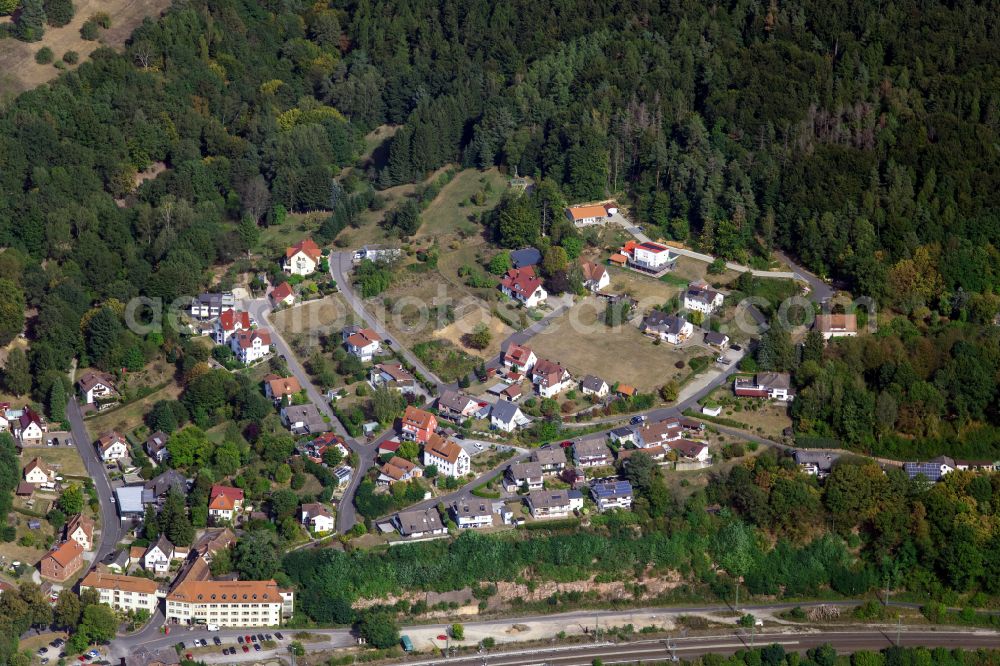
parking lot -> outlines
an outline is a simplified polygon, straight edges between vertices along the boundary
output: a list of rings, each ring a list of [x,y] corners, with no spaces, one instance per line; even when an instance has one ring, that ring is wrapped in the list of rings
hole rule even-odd
[[[273,633],[248,633],[240,635],[223,637],[216,633],[208,638],[199,637],[178,642],[176,646],[190,660],[199,655],[217,654],[227,656],[241,653],[260,652],[278,647],[279,642],[285,641],[286,637],[279,631]]]

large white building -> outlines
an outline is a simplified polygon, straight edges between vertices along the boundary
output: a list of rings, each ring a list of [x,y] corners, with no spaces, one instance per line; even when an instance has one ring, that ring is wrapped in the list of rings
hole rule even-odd
[[[724,299],[724,295],[717,291],[710,289],[707,284],[695,282],[690,284],[684,295],[684,306],[686,310],[700,312],[704,314],[710,314],[723,305]]]
[[[289,590],[280,590],[275,580],[259,581],[183,581],[166,596],[166,621],[186,624],[213,624],[223,627],[263,627],[280,626],[283,617],[291,616],[293,605],[293,593]]]
[[[657,243],[651,241],[647,241],[634,246],[630,263],[633,266],[647,271],[658,272],[667,268],[676,262],[677,256],[673,254],[667,246]]]
[[[307,238],[292,246],[287,248],[282,264],[283,271],[288,274],[305,276],[314,273],[318,268],[322,253],[320,249],[312,239]]]
[[[246,366],[265,358],[271,352],[271,341],[270,332],[266,329],[256,329],[245,331],[239,331],[230,338],[230,346],[237,359]]]
[[[425,467],[435,465],[441,475],[449,477],[462,477],[469,473],[471,468],[471,459],[468,453],[459,444],[436,435],[432,435],[425,445],[423,456],[423,463]]]
[[[80,583],[80,591],[91,589],[97,592],[100,603],[106,604],[115,610],[126,611],[146,610],[151,614],[155,612],[158,602],[158,584],[154,581],[146,578],[104,573],[92,571]]]

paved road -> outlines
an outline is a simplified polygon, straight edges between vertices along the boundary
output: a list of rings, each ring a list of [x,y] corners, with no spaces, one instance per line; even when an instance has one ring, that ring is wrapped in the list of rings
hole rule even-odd
[[[96,548],[94,563],[99,563],[114,551],[124,532],[117,514],[116,506],[112,499],[112,491],[105,467],[98,455],[96,449],[84,423],[83,415],[76,397],[69,401],[67,408],[67,416],[71,426],[75,446],[84,463],[88,475],[93,479],[99,502],[101,530],[100,540]]]
[[[309,374],[298,360],[295,354],[281,335],[279,330],[270,323],[269,316],[272,310],[268,299],[243,300],[242,307],[260,322],[270,329],[272,342],[277,351],[284,356],[288,369],[306,391],[310,399],[325,416],[329,417],[335,432],[343,438],[351,451],[357,454],[359,461],[358,467],[354,472],[337,510],[336,527],[338,532],[347,532],[357,521],[353,498],[359,484],[376,457],[377,443],[391,436],[391,431],[386,433],[372,444],[360,441],[350,436],[335,414],[329,403],[312,382]]]
[[[370,315],[365,309],[364,304],[360,297],[355,293],[350,275],[353,265],[351,252],[332,253],[329,257],[330,275],[336,281],[342,295],[356,315],[384,339],[390,341],[389,347],[403,357],[431,382],[436,385],[438,394],[451,385],[444,382],[415,356],[410,350],[400,345],[395,336],[390,334],[378,318]]]

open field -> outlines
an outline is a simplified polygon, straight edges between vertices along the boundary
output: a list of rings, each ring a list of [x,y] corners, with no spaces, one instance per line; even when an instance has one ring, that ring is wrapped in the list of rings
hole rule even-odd
[[[176,382],[172,382],[163,388],[141,399],[132,402],[127,405],[95,415],[87,419],[86,423],[88,431],[94,440],[107,431],[116,430],[124,434],[131,431],[142,423],[144,416],[158,400],[176,399],[181,394],[181,388]]]
[[[433,334],[435,338],[448,340],[457,346],[465,349],[469,353],[487,359],[497,355],[500,351],[501,343],[515,331],[503,322],[490,314],[486,308],[481,306],[474,306],[469,308],[467,313],[451,324],[441,329],[435,330]],[[484,350],[478,350],[467,347],[463,342],[463,336],[474,331],[479,324],[485,324],[490,331],[492,337],[489,345]]]
[[[58,62],[67,51],[76,51],[80,57],[80,62],[84,62],[94,50],[102,46],[117,48],[122,46],[135,28],[148,16],[158,16],[171,5],[170,0],[74,0],[75,16],[69,24],[60,28],[46,27],[42,41],[29,44],[12,38],[0,40],[0,104],[4,104],[18,93],[35,87],[57,77],[60,71],[51,64],[42,65],[35,62],[34,56],[41,47],[48,46],[54,53]],[[85,41],[80,34],[80,28],[89,17],[98,12],[110,14],[112,27],[108,30],[101,30],[100,41]]]
[[[640,302],[640,310],[644,304],[646,310],[655,305],[661,305],[683,292],[681,287],[626,269],[613,266],[606,266],[611,280],[609,285],[602,291],[606,293],[619,294],[625,293]]]
[[[624,325],[616,329],[607,328],[599,320],[604,310],[603,303],[594,298],[587,298],[559,317],[546,329],[527,343],[539,357],[561,362],[577,379],[586,374],[595,374],[609,383],[624,382],[632,385],[644,392],[651,392],[672,379],[680,380],[690,372],[686,364],[691,357],[706,353],[702,347],[695,346],[679,349],[667,344],[655,345],[633,325]],[[682,360],[686,366],[680,370],[673,365]]]
[[[506,177],[495,168],[483,172],[473,169],[467,169],[460,172],[448,183],[422,213],[422,224],[416,236],[422,238],[456,233],[459,228],[477,229],[478,225],[469,219],[495,207],[506,188]],[[471,201],[478,193],[482,193],[481,204],[476,204]]]
[[[767,401],[750,398],[737,398],[732,393],[731,386],[728,385],[717,389],[709,396],[701,401],[701,405],[711,401],[724,407],[719,417],[730,419],[746,424],[748,430],[773,439],[781,439],[783,429],[791,427],[792,421],[789,415],[789,405],[778,401]]]
[[[283,256],[286,248],[311,235],[329,214],[325,212],[312,212],[308,213],[288,213],[283,224],[262,227],[258,245],[267,256]]]
[[[76,447],[60,446],[31,447],[24,450],[20,458],[20,464],[22,468],[31,460],[37,457],[55,470],[58,475],[66,476],[87,477],[85,467]]]
[[[321,335],[336,334],[345,326],[353,323],[355,317],[339,292],[322,298],[276,312],[269,317],[274,326],[286,340],[308,333]]]

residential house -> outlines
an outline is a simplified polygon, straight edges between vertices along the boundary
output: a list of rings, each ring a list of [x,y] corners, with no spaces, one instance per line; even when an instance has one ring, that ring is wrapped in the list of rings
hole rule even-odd
[[[407,406],[401,419],[401,437],[405,439],[414,440],[425,444],[437,429],[438,425],[436,416],[428,411],[411,406]]]
[[[630,398],[634,397],[638,394],[638,390],[633,386],[623,383],[619,383],[615,391],[616,395],[622,398]]]
[[[829,340],[836,337],[855,337],[858,333],[857,319],[856,314],[821,314],[816,316],[813,326],[813,329],[819,332],[825,341]]]
[[[79,393],[82,397],[85,404],[91,404],[109,402],[119,397],[112,377],[107,373],[91,371],[84,374],[78,382]]]
[[[55,480],[56,472],[45,464],[40,458],[36,457],[31,460],[23,469],[24,480],[29,483],[39,485],[53,483]]]
[[[712,289],[705,282],[693,282],[689,286],[684,295],[684,306],[685,310],[700,312],[707,315],[712,313],[723,305],[725,295]]]
[[[994,472],[1000,470],[1000,462],[991,460],[987,460],[981,459],[977,460],[963,459],[954,459],[956,470],[965,471]]]
[[[67,540],[55,546],[41,558],[39,564],[40,576],[60,583],[66,581],[84,565],[83,555],[84,551],[83,547],[75,540]]]
[[[513,268],[518,269],[537,266],[542,260],[542,255],[540,251],[533,247],[526,247],[521,249],[512,251],[509,254]]]
[[[301,512],[300,519],[301,523],[314,533],[325,533],[332,532],[335,526],[334,521],[334,517],[330,509],[320,503],[306,503],[301,506]]]
[[[529,308],[537,307],[547,299],[547,293],[542,285],[542,279],[536,275],[534,268],[530,267],[509,269],[501,281],[500,288],[504,294]]]
[[[65,527],[65,534],[66,540],[71,540],[75,541],[86,551],[92,550],[94,546],[93,540],[95,525],[92,519],[82,514],[77,514],[69,520]]]
[[[635,430],[629,426],[623,426],[612,429],[609,434],[609,438],[620,446],[628,443],[635,444]]]
[[[602,438],[593,438],[576,441],[573,445],[573,455],[576,465],[583,468],[599,467],[613,464],[613,458],[609,449]]]
[[[439,415],[452,420],[459,422],[472,417],[480,410],[479,402],[469,396],[458,391],[448,389],[444,391],[438,399],[437,406]]]
[[[503,365],[511,371],[519,373],[524,373],[528,372],[533,368],[537,361],[537,357],[531,349],[522,345],[511,343],[503,355]]]
[[[924,476],[927,480],[935,483],[941,480],[942,478],[956,469],[956,463],[952,458],[945,456],[940,456],[927,462],[906,462],[902,465],[904,471],[910,479],[914,479],[920,475]]]
[[[417,390],[417,384],[414,376],[400,363],[382,363],[374,365],[370,370],[369,377],[369,384],[374,388],[386,387],[403,393],[413,395]]]
[[[275,627],[281,624],[282,618],[291,616],[294,605],[294,593],[290,590],[280,589],[274,580],[258,581],[236,581],[192,580],[188,578],[173,588],[166,596],[166,622],[193,625],[216,624],[222,627]]]
[[[363,362],[369,362],[380,350],[380,346],[383,339],[373,330],[369,328],[364,328],[357,326],[349,326],[344,329],[342,333],[343,342],[348,352],[358,358]]]
[[[188,482],[185,476],[179,471],[175,469],[169,469],[153,478],[144,484],[144,489],[149,491],[152,497],[157,501],[166,497],[173,489],[182,494],[186,494],[188,490]]]
[[[793,399],[794,395],[791,389],[791,379],[789,373],[771,372],[757,373],[753,379],[740,378],[734,379],[734,392],[736,396],[745,397],[757,397],[768,398],[783,401],[789,401]]]
[[[721,349],[728,347],[730,341],[730,337],[720,332],[712,331],[706,331],[703,340],[707,345]]]
[[[604,204],[598,204],[571,206],[566,209],[566,216],[574,225],[579,227],[597,224],[603,224],[612,216],[617,213],[617,205],[612,202]]]
[[[540,359],[534,365],[531,371],[532,382],[535,386],[540,396],[544,398],[550,398],[571,387],[572,383],[572,377],[568,371],[558,363],[544,359]]]
[[[683,461],[700,462],[704,463],[710,461],[709,448],[706,443],[683,439],[670,443],[670,449],[676,452],[679,460]]]
[[[722,411],[722,405],[715,403],[709,403],[704,404],[701,408],[701,413],[707,416],[713,417],[717,417],[721,415]]]
[[[244,503],[244,493],[242,489],[220,485],[213,485],[210,490],[209,505],[209,517],[212,522],[217,524],[221,522],[234,522],[243,509]]]
[[[531,456],[531,460],[540,465],[543,474],[559,474],[566,466],[566,456],[563,448],[553,447],[542,447],[534,450]]]
[[[115,505],[122,523],[129,521],[141,521],[145,512],[145,505],[153,503],[155,499],[152,494],[141,486],[122,486],[115,489]]]
[[[227,527],[220,529],[212,529],[206,530],[192,548],[198,559],[204,560],[210,564],[212,560],[217,553],[227,549],[235,542],[236,537],[233,531]]]
[[[341,465],[333,470],[332,474],[337,483],[337,487],[345,485],[349,483],[352,477],[353,473],[352,469],[346,465]]]
[[[281,408],[280,415],[283,424],[295,435],[317,434],[331,430],[330,424],[325,419],[316,406],[311,403],[307,403],[303,405],[288,405]]]
[[[324,464],[324,455],[328,449],[334,448],[338,450],[343,460],[346,459],[350,453],[343,438],[336,434],[331,432],[326,432],[319,435],[312,440],[299,447],[300,452],[316,464]]]
[[[580,383],[581,392],[585,395],[593,395],[602,398],[607,396],[609,392],[609,386],[607,382],[597,376],[591,375],[586,375]]]
[[[297,378],[293,376],[285,377],[279,377],[276,375],[268,375],[264,381],[264,388],[265,396],[276,404],[290,404],[296,395],[302,392],[302,388]]]
[[[423,470],[413,462],[398,456],[394,456],[380,468],[380,474],[376,481],[377,485],[384,486],[392,485],[398,482],[405,482],[423,476]]]
[[[125,458],[128,454],[128,449],[126,440],[120,433],[113,431],[105,434],[97,440],[97,448],[103,461],[108,462],[119,460]]]
[[[124,549],[119,551],[111,553],[102,563],[107,570],[102,573],[125,574],[130,566],[129,551]],[[99,566],[97,571],[102,571]]]
[[[377,454],[380,457],[389,454],[395,454],[398,450],[400,448],[401,442],[394,440],[386,440],[378,445]]]
[[[630,255],[629,266],[644,271],[657,273],[670,268],[675,264],[678,256],[670,251],[668,247],[659,243],[648,241],[632,245],[631,252],[625,252],[624,254]],[[625,245],[628,247],[632,243]]]
[[[618,461],[626,461],[636,454],[643,454],[657,462],[661,462],[666,458],[669,448],[662,445],[657,445],[645,448],[620,449],[617,455]]]
[[[633,428],[634,435],[632,440],[637,448],[648,448],[654,446],[663,446],[668,449],[672,447],[672,443],[680,440],[683,434],[683,430],[675,419],[669,419],[654,423],[644,423]]]
[[[284,272],[293,275],[307,276],[315,272],[318,268],[322,253],[320,249],[311,238],[306,238],[292,246],[287,248],[282,266]]]
[[[269,298],[275,308],[280,305],[289,306],[295,304],[295,292],[289,283],[286,280],[270,291]]]
[[[657,310],[651,310],[642,321],[642,330],[645,334],[676,345],[683,343],[693,334],[694,326],[682,316],[670,314]]]
[[[228,344],[233,335],[240,331],[249,331],[251,328],[251,318],[248,312],[236,310],[231,308],[223,311],[214,323],[212,336],[215,343],[221,345]]]
[[[450,508],[450,512],[457,526],[461,529],[477,529],[493,527],[493,507],[491,501],[472,497],[471,498],[455,502]]]
[[[590,483],[590,489],[591,495],[600,512],[616,509],[629,509],[633,501],[633,488],[628,480],[606,479]]]
[[[592,292],[598,292],[602,290],[610,284],[610,276],[605,267],[595,263],[587,261],[582,261],[581,266],[583,286]]]
[[[528,491],[542,489],[544,484],[542,464],[535,462],[523,462],[509,465],[505,471],[504,477],[505,483],[505,487],[508,492],[515,492],[525,487]]]
[[[160,535],[159,539],[148,547],[143,556],[143,568],[149,571],[159,574],[164,574],[169,571],[171,562],[175,557],[175,547],[165,536]]]
[[[158,584],[148,578],[90,571],[80,583],[80,591],[92,590],[97,593],[98,601],[109,606],[114,610],[128,612],[145,611],[153,615],[158,607]]]
[[[203,293],[192,299],[190,310],[192,318],[203,320],[208,320],[218,318],[224,310],[235,306],[235,296],[230,292],[225,292],[221,293]]]
[[[818,450],[796,450],[791,453],[794,460],[802,472],[822,479],[829,475],[835,462],[839,459],[840,454],[834,452]]]
[[[149,457],[157,463],[164,463],[169,457],[169,452],[167,448],[167,444],[169,437],[167,434],[161,431],[156,431],[144,442],[144,448]]]
[[[499,394],[499,398],[508,402],[517,402],[525,394],[520,383],[514,383],[516,384],[511,384],[502,389]]]
[[[237,331],[230,339],[230,346],[237,359],[245,365],[250,365],[264,358],[270,353],[272,344],[270,332],[266,329]]]
[[[530,418],[523,414],[518,406],[512,402],[504,400],[499,400],[491,407],[490,414],[490,421],[491,427],[508,433],[512,432],[518,428],[526,426],[531,422]]]
[[[528,494],[525,499],[532,517],[536,519],[551,518],[562,518],[567,517],[574,511],[582,509],[583,505],[583,495],[577,490],[536,490]]]
[[[432,435],[424,445],[423,456],[423,466],[435,465],[442,476],[457,478],[467,475],[471,469],[471,458],[464,448],[455,442],[436,435]]]
[[[16,422],[16,429],[14,435],[22,446],[38,446],[42,444],[42,441],[47,430],[47,426],[41,416],[26,406],[22,411]]]
[[[438,512],[435,508],[400,511],[395,517],[395,524],[401,536],[408,538],[417,538],[428,536],[445,534],[447,530],[442,523]]]

